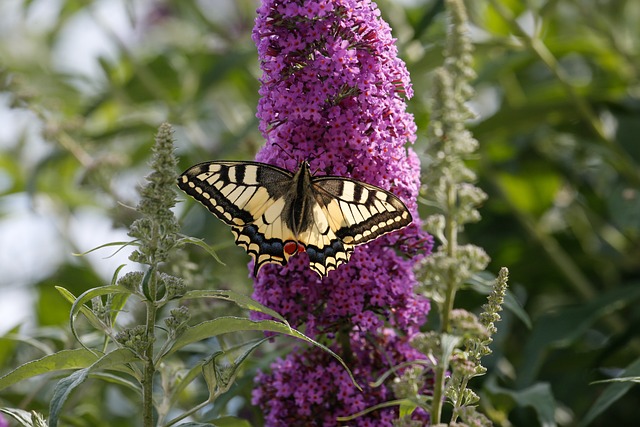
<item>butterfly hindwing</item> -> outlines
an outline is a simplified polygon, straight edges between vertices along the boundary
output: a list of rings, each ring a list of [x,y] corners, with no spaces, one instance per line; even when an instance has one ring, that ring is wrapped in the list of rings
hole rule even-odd
[[[330,271],[335,269],[340,265],[348,261],[353,251],[353,245],[345,244],[341,239],[337,237],[331,224],[331,218],[329,218],[326,211],[318,200],[317,194],[313,193],[309,201],[313,204],[311,227],[301,236],[306,243],[306,252],[308,253],[310,264],[310,268],[321,276],[325,275]]]
[[[231,227],[236,243],[247,251],[254,259],[254,275],[266,263],[286,264],[289,257],[303,251],[308,253],[311,269],[322,276],[348,261],[356,245],[363,244],[391,231],[404,227],[412,221],[409,211],[395,195],[372,185],[341,177],[313,177],[310,173],[308,164],[304,161],[295,174],[277,167],[257,162],[240,162],[218,161],[198,164],[190,168],[180,178],[179,187],[203,204],[216,216]]]

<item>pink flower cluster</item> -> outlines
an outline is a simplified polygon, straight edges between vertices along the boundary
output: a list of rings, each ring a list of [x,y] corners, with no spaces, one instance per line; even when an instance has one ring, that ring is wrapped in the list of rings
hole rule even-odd
[[[342,365],[326,352],[308,349],[290,354],[286,359],[276,362],[272,367],[272,373],[268,374],[259,373],[255,381],[260,385],[253,393],[253,403],[265,408],[265,425],[275,427],[306,426],[337,426],[336,417],[351,415],[385,401],[395,399],[387,387],[369,387],[369,382],[376,380],[375,376],[388,368],[388,364],[395,364],[405,361],[409,357],[413,359],[419,357],[418,353],[407,345],[406,340],[401,339],[392,331],[387,329],[374,337],[363,334],[353,334],[351,341],[351,349],[354,359],[352,372],[358,379],[364,390],[360,391],[354,387],[352,381]],[[363,427],[391,426],[393,420],[398,417],[395,408],[384,408],[345,424]],[[385,358],[378,357],[372,350],[373,345],[386,349]],[[422,411],[415,415],[426,421],[429,416]]]
[[[406,343],[424,321],[430,302],[412,293],[416,282],[412,269],[418,257],[430,253],[433,241],[420,227],[416,202],[420,181],[419,158],[404,144],[414,141],[416,128],[413,118],[406,110],[405,98],[412,96],[408,72],[399,57],[388,24],[380,18],[380,10],[368,0],[262,0],[253,34],[263,69],[258,110],[261,131],[267,142],[256,159],[295,171],[300,161],[307,159],[316,174],[347,176],[388,189],[401,198],[413,213],[414,224],[356,249],[349,262],[321,280],[309,269],[305,253],[294,256],[286,267],[266,265],[256,279],[254,298],[280,312],[294,326],[319,339],[337,339],[332,348],[347,360],[362,384],[372,380],[394,364],[417,357]],[[359,392],[349,380],[339,380],[338,365],[327,355],[314,348],[290,355],[272,366],[272,373],[257,376],[253,401],[264,409],[267,426],[287,425],[289,417],[308,420],[301,425],[336,425],[335,415],[348,414],[392,398],[385,387]],[[375,412],[358,420],[357,425],[391,426],[389,410]]]

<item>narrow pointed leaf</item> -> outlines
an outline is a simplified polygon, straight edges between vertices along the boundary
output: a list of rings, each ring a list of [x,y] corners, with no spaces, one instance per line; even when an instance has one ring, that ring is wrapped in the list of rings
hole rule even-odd
[[[115,246],[119,246],[121,247],[108,257],[113,256],[126,247],[130,245],[136,244],[139,240],[132,240],[134,241],[122,242],[111,242],[104,244],[100,245],[89,250],[81,253],[74,253],[71,255],[78,256],[84,256],[88,254],[103,248],[108,247]]]
[[[187,236],[183,236],[180,240],[181,242],[188,243],[201,247],[203,249],[210,255],[219,263],[224,266],[226,264],[219,258],[217,254],[214,250],[212,246],[209,245],[201,239],[199,239]]]
[[[82,294],[73,302],[70,314],[70,327],[75,338],[83,345],[75,329],[75,320],[79,312],[82,312],[90,321],[93,326],[101,330],[105,330],[106,326],[101,322],[85,304],[93,298],[109,294],[131,294],[131,292],[122,286],[112,285],[105,285],[107,286],[89,289]],[[57,287],[59,291],[61,290]]]
[[[0,380],[0,390],[1,390],[23,380],[42,374],[71,369],[85,368],[96,362],[100,357],[87,349],[76,349],[74,350],[64,350],[24,364],[4,376]]]
[[[106,354],[88,367],[77,371],[59,381],[56,386],[54,392],[50,405],[50,419],[49,421],[50,427],[56,427],[60,413],[65,402],[72,391],[86,380],[89,374],[100,369],[110,369],[121,368],[124,364],[138,360],[136,356],[128,349],[122,348]]]
[[[111,310],[110,319],[111,325],[115,324],[117,317],[131,294],[129,293],[120,293],[113,295],[110,308]],[[117,286],[117,282],[120,270],[127,264],[121,264],[116,270],[113,275],[111,282],[111,286]]]
[[[216,427],[218,426],[213,424],[207,423],[189,422],[187,423],[179,424],[178,427]]]
[[[587,426],[597,417],[628,392],[634,384],[634,382],[616,382],[606,387],[584,417],[579,426]],[[636,377],[640,375],[640,359],[636,359],[634,362],[627,366],[623,373],[622,371],[622,376],[627,377]]]
[[[245,295],[229,290],[193,290],[186,293],[183,298],[212,298],[221,299],[233,302],[239,306],[246,309],[263,313],[273,317],[288,325],[287,320],[274,310],[260,303]]]
[[[229,416],[228,417],[224,417],[213,420],[212,422],[215,427],[252,427],[250,423],[246,420],[235,417]]]
[[[41,420],[45,419],[39,414],[34,411],[29,412],[21,409],[13,408],[0,408],[0,412],[12,417],[15,420],[22,426],[27,427],[36,427],[40,425],[44,425]]]
[[[88,367],[74,372],[69,376],[59,381],[56,385],[50,405],[49,423],[50,427],[56,427],[59,419],[60,412],[68,396],[76,387],[84,382],[88,376],[89,372]]]
[[[91,325],[95,328],[99,330],[103,328],[102,322],[98,318],[90,309],[84,306],[80,306],[80,310],[85,316]],[[63,297],[73,305],[77,299],[73,294],[64,288],[57,286],[54,287],[60,292]],[[88,349],[82,342],[75,329],[74,321],[75,317],[70,315],[70,326],[72,333],[78,342],[86,349]]]
[[[188,328],[185,331],[176,341],[168,352],[167,355],[176,351],[189,344],[213,337],[232,332],[246,331],[273,332],[284,334],[303,340],[329,353],[345,367],[352,381],[357,388],[361,389],[345,363],[340,357],[328,348],[287,325],[282,323],[270,320],[254,321],[246,318],[232,317],[221,317],[213,320],[206,321]]]

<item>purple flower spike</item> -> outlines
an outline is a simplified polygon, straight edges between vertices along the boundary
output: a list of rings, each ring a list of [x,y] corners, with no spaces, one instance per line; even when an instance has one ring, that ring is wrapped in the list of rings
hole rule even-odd
[[[420,228],[416,202],[420,183],[420,165],[416,154],[404,146],[415,141],[416,127],[411,114],[407,113],[405,100],[413,94],[405,64],[397,57],[397,50],[388,24],[380,18],[380,10],[368,0],[263,0],[253,33],[263,72],[257,116],[260,120],[260,129],[267,142],[255,159],[294,171],[301,160],[309,160],[313,173],[350,177],[390,190],[403,200],[413,215],[414,224],[356,248],[350,260],[322,280],[310,269],[304,252],[292,257],[286,267],[266,265],[256,279],[254,298],[280,312],[296,328],[303,326],[307,336],[339,339],[332,348],[347,361],[362,384],[368,383],[394,364],[420,357],[406,345],[424,321],[429,309],[429,302],[413,293],[416,282],[413,272],[415,262],[430,252],[433,239]],[[268,426],[290,425],[292,418],[305,425],[336,426],[335,416],[353,413],[392,398],[386,386],[359,392],[348,379],[338,380],[345,372],[330,356],[315,349],[294,353],[272,366],[272,373],[258,375],[253,399],[265,412]],[[355,425],[388,426],[395,415],[394,410],[384,410],[359,418]]]
[[[355,358],[352,371],[363,387],[363,393],[354,387],[345,369],[328,353],[313,348],[289,354],[285,359],[278,360],[271,365],[272,374],[258,373],[255,380],[260,386],[253,391],[252,403],[263,408],[265,413],[265,426],[276,427],[305,426],[337,426],[336,417],[351,415],[377,404],[394,399],[390,390],[385,387],[369,387],[369,383],[376,380],[378,375],[388,368],[389,363],[394,364],[419,357],[417,352],[391,330],[386,330],[374,338],[360,334],[352,334],[351,349]],[[358,418],[344,425],[364,427],[392,426],[392,422],[397,416],[397,410],[393,408],[386,408]],[[385,358],[376,357],[372,352],[372,344],[385,352]],[[422,420],[429,419],[426,413],[416,411],[416,417]]]

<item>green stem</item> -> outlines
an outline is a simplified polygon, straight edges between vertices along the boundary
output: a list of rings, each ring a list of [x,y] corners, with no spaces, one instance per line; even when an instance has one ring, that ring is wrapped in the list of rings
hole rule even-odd
[[[460,391],[457,398],[453,408],[451,419],[451,423],[456,423],[459,416],[459,412],[461,407],[462,407],[464,395],[463,391],[467,388],[469,378],[465,377],[462,381],[460,387],[458,388]]]
[[[145,300],[147,314],[146,319],[146,334],[148,341],[147,347],[145,353],[145,363],[142,384],[143,388],[142,392],[143,396],[143,423],[144,427],[153,427],[154,423],[153,416],[153,383],[155,371],[154,353],[155,329],[156,313],[157,309],[155,301],[157,283],[155,270],[153,271],[148,283],[149,287],[149,293],[150,299]]]
[[[458,225],[455,219],[455,213],[457,202],[457,193],[456,184],[449,179],[447,183],[447,207],[445,217],[445,232],[447,257],[451,260],[455,260],[457,251],[457,233]],[[445,375],[448,364],[448,360],[444,360],[444,354],[441,354],[436,369],[435,379],[431,412],[431,420],[434,425],[440,423],[445,385]],[[450,316],[453,309],[454,302],[458,284],[456,277],[456,272],[452,262],[447,275],[447,281],[446,285],[445,300],[442,305],[441,322],[441,335],[449,332],[450,326]]]
[[[430,415],[433,424],[439,424],[441,416],[442,406],[443,401],[442,396],[444,388],[444,381],[445,367],[442,362],[442,357],[441,356],[439,362],[436,368],[436,374],[434,384],[433,397]]]

